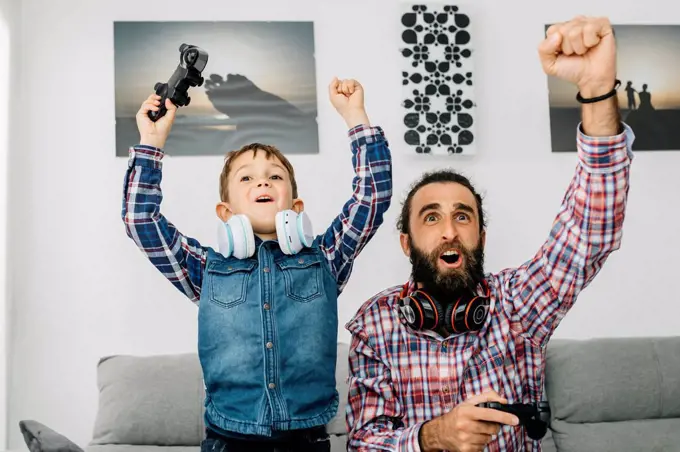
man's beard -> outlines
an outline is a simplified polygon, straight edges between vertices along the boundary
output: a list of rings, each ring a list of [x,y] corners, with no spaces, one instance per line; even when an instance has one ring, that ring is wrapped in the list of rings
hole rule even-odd
[[[474,249],[469,249],[457,240],[443,244],[428,254],[417,248],[409,236],[409,244],[411,252],[410,257],[412,265],[412,275],[415,282],[420,284],[444,305],[449,300],[457,299],[463,293],[476,291],[477,286],[484,278],[484,252],[481,240]],[[441,254],[454,246],[464,261],[464,265],[455,269],[440,270],[438,264]]]

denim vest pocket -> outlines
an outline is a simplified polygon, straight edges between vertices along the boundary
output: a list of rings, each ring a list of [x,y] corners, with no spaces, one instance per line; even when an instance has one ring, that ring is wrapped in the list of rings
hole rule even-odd
[[[228,309],[236,306],[246,301],[247,288],[250,276],[257,263],[253,260],[242,260],[234,259],[227,262],[213,262],[207,270],[208,276],[210,279],[210,301],[220,306]]]
[[[322,276],[322,261],[319,255],[315,253],[302,253],[295,255],[282,257],[277,260],[276,264],[282,273],[284,279],[286,295],[290,298],[295,301],[306,303],[320,297],[324,294]]]

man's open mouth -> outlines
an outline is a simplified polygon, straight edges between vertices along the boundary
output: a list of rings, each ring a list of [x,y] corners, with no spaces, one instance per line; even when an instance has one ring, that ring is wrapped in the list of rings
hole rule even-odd
[[[455,266],[455,265],[460,263],[461,259],[460,257],[460,253],[456,250],[448,250],[446,251],[440,255],[440,259],[450,266]]]

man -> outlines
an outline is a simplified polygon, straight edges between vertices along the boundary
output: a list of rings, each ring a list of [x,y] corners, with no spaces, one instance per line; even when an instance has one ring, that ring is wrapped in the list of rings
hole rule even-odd
[[[540,450],[540,442],[531,440],[512,414],[477,406],[480,402],[535,403],[542,400],[546,343],[579,294],[595,276],[610,253],[619,248],[627,198],[633,132],[620,121],[615,93],[616,48],[612,29],[607,19],[578,17],[568,22],[551,26],[538,50],[545,73],[576,83],[583,108],[577,135],[578,164],[550,234],[535,256],[517,268],[486,275],[483,270],[485,225],[481,198],[467,179],[449,170],[430,173],[416,184],[406,198],[399,223],[402,248],[413,264],[412,278],[405,284],[386,289],[364,304],[347,326],[352,335],[347,421],[350,451],[501,451]],[[422,292],[409,298],[417,288]]]

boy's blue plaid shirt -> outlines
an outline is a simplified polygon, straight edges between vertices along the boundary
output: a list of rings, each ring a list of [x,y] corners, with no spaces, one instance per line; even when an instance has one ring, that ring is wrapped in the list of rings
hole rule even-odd
[[[201,245],[198,240],[184,235],[160,212],[162,197],[161,187],[163,151],[154,147],[138,145],[130,148],[129,168],[125,173],[122,216],[127,233],[158,270],[179,290],[195,303],[199,301],[208,248]],[[342,291],[350,276],[354,260],[375,233],[384,220],[384,214],[390,206],[392,191],[392,171],[391,154],[382,128],[359,125],[349,130],[353,165],[355,173],[352,183],[353,192],[351,197],[344,205],[341,212],[322,235],[321,247],[337,280],[338,294]]]

